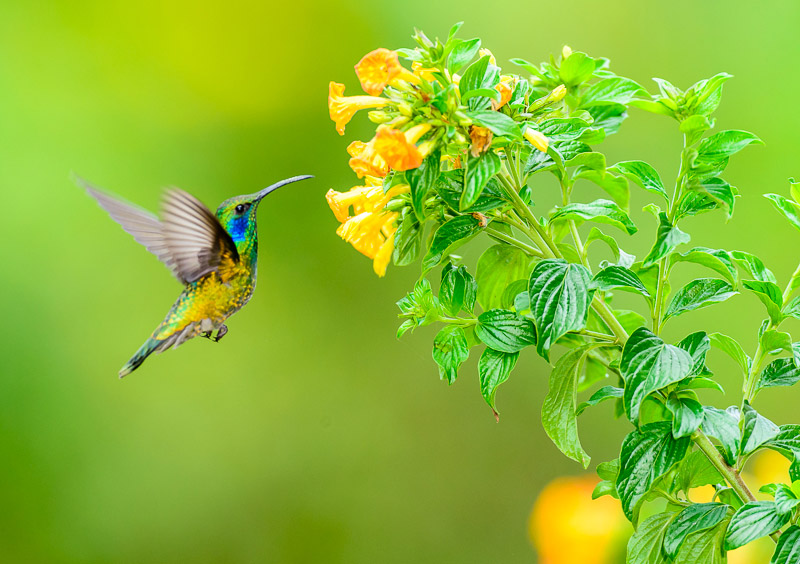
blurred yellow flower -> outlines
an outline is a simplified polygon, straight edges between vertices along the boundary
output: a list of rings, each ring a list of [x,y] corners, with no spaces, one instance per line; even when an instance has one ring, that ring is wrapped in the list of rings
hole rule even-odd
[[[345,127],[347,123],[351,120],[356,111],[367,108],[383,107],[391,103],[388,99],[372,96],[343,96],[345,87],[343,84],[337,83],[333,81],[329,83],[329,93],[328,102],[330,117],[335,122],[336,128],[340,135],[344,135]]]
[[[394,197],[409,191],[408,185],[396,185],[384,194],[379,178],[367,177],[368,185],[355,187],[348,192],[342,193],[331,190],[326,194],[327,201],[337,219],[342,223],[336,233],[360,252],[373,260],[373,270],[380,277],[384,276],[394,248],[394,238],[398,213],[384,210],[385,205]],[[349,214],[352,207],[354,215]]]
[[[497,64],[496,60],[493,54],[489,49],[485,48],[481,48],[479,51],[479,58],[484,58],[482,57],[488,56],[489,58],[489,64],[494,66],[498,65]]]
[[[419,61],[413,61],[412,64],[412,69],[413,73],[421,79],[427,82],[431,82],[435,80],[434,72],[437,70],[433,68],[427,68],[423,67]]]
[[[471,143],[470,146],[470,153],[472,157],[477,157],[487,151],[491,144],[493,137],[492,131],[482,126],[472,125],[469,130]]]
[[[621,510],[619,502],[607,496],[592,500],[591,495],[598,480],[595,476],[587,475],[579,477],[561,477],[550,482],[539,495],[534,505],[529,522],[529,534],[538,554],[539,564],[616,564],[624,552],[627,539],[632,530]]]
[[[526,140],[530,143],[537,149],[543,152],[546,152],[549,146],[549,139],[545,135],[538,131],[530,127],[526,127],[523,135]]]
[[[348,146],[347,151],[352,157],[349,162],[351,168],[361,179],[365,176],[384,177],[388,174],[388,166],[385,160],[376,152],[374,144],[376,139],[374,138],[368,142],[354,141]]]
[[[565,85],[561,84],[554,89],[550,94],[549,97],[553,102],[557,102],[561,100],[566,96],[567,90]]]
[[[507,104],[510,100],[513,92],[513,88],[509,78],[509,81],[502,81],[495,86],[495,90],[499,92],[501,96],[499,101],[493,100],[491,102],[491,106],[493,110],[498,110]]]
[[[364,91],[373,96],[380,95],[387,85],[397,80],[415,83],[419,82],[419,77],[401,66],[396,52],[383,48],[379,48],[365,55],[355,66],[355,70]]]
[[[375,150],[392,169],[399,171],[411,170],[420,166],[426,154],[415,145],[418,140],[431,129],[430,124],[421,124],[412,127],[404,133],[384,125],[379,126],[377,130],[374,145]]]

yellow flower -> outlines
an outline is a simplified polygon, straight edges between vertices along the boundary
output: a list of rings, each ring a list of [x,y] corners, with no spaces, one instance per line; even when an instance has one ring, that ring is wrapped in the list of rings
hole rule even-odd
[[[500,101],[491,100],[491,106],[493,110],[498,110],[510,101],[513,91],[513,87],[509,80],[507,81],[502,81],[495,86],[495,90],[496,90],[501,94]]]
[[[326,196],[328,202],[337,218],[342,224],[337,230],[337,234],[352,245],[355,249],[373,260],[373,269],[378,276],[383,277],[393,252],[397,213],[383,209],[393,197],[409,191],[408,185],[397,185],[385,193],[380,185],[357,186],[344,194],[330,190]],[[378,179],[368,177],[368,184],[375,184]],[[355,216],[349,217],[349,211],[352,206]]]
[[[489,56],[489,63],[490,65],[497,66],[496,60],[494,56],[490,50],[486,48],[481,48],[479,51],[479,58],[482,58],[486,56]]]
[[[377,130],[374,145],[374,149],[392,169],[399,171],[409,170],[419,167],[425,155],[415,144],[418,140],[431,129],[431,124],[421,124],[411,127],[407,132],[402,132],[384,125],[379,126]],[[425,149],[431,148],[429,144]]]
[[[352,170],[361,178],[365,176],[384,177],[388,174],[388,166],[385,161],[375,150],[375,137],[368,142],[354,141],[348,146],[347,150],[351,157],[349,164]]]
[[[473,157],[477,157],[487,151],[491,144],[493,136],[492,132],[487,128],[474,125],[470,127],[470,138],[471,142],[470,149],[470,153]]]
[[[530,127],[526,127],[524,132],[523,137],[537,149],[543,152],[546,152],[549,146],[549,139],[542,133]]]
[[[548,97],[552,102],[557,102],[563,99],[566,94],[567,90],[565,85],[561,84],[552,91],[551,92]]]
[[[543,489],[535,503],[529,521],[529,534],[538,554],[538,563],[543,564],[611,564],[617,562],[624,551],[626,537],[632,532],[620,509],[619,502],[607,496],[592,500],[591,494],[595,485],[598,481],[596,477],[586,475],[581,477],[562,477],[551,482]]]
[[[388,84],[401,80],[414,83],[418,83],[421,79],[400,65],[397,52],[383,48],[379,48],[365,55],[355,66],[355,70],[364,91],[371,95],[376,96],[380,94]]]
[[[343,96],[345,85],[330,81],[328,102],[330,117],[336,123],[336,128],[340,135],[344,135],[345,126],[352,118],[356,111],[367,108],[383,107],[390,103],[389,99],[371,96]]]
[[[431,82],[435,80],[434,72],[437,70],[433,68],[427,68],[423,67],[419,61],[413,61],[412,64],[412,69],[413,73],[421,79],[427,82]]]

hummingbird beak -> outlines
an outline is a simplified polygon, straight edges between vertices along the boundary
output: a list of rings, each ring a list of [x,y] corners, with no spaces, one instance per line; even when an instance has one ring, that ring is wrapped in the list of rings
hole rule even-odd
[[[265,196],[278,189],[288,184],[307,179],[314,177],[311,175],[301,175],[282,180],[262,190],[254,195],[254,202],[257,203],[261,201]]]

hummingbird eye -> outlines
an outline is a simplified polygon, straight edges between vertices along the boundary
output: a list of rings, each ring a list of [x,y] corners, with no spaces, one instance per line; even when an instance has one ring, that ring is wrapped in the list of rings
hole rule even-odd
[[[252,205],[248,203],[246,204],[238,204],[235,208],[235,210],[234,210],[237,215],[241,215],[247,211],[250,207]]]

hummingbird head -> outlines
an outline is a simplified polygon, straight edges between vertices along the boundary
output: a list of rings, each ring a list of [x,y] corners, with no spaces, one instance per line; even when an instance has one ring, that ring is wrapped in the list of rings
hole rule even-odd
[[[236,244],[253,239],[256,232],[256,214],[258,205],[266,195],[285,185],[313,177],[309,175],[302,175],[280,181],[256,193],[233,197],[221,203],[216,212],[217,218]]]

